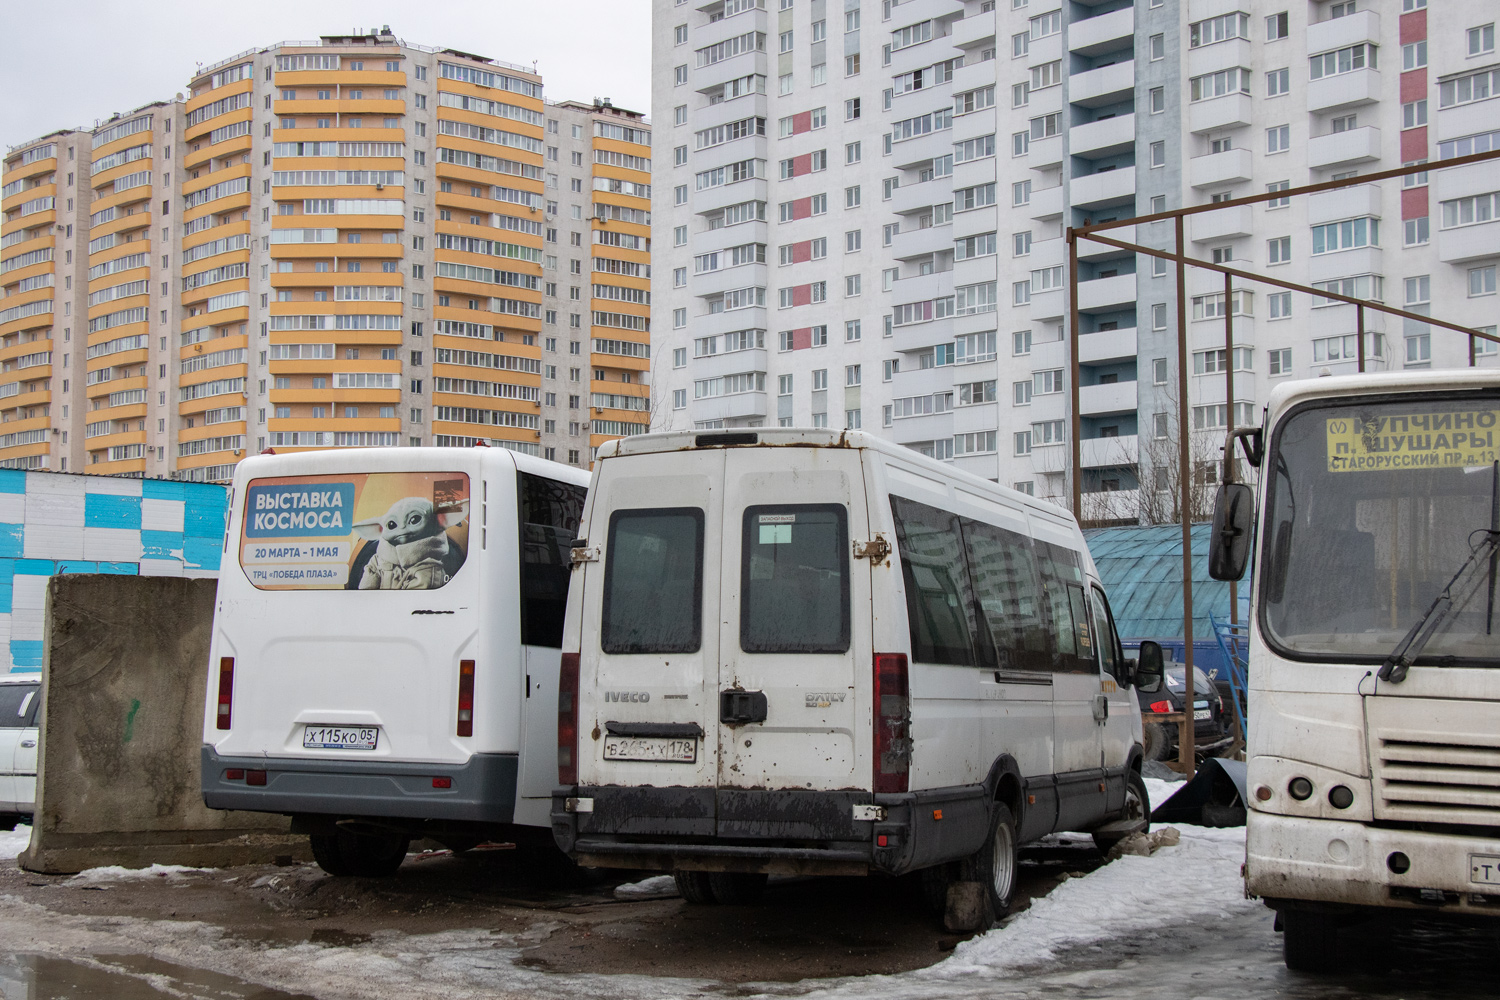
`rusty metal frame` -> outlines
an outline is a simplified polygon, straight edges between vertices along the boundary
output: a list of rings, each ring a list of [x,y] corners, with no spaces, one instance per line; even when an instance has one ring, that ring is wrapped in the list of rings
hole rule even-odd
[[[1193,480],[1189,442],[1190,399],[1187,372],[1188,345],[1186,307],[1186,279],[1188,266],[1224,274],[1225,373],[1228,432],[1234,431],[1233,282],[1235,278],[1354,305],[1356,309],[1357,360],[1359,373],[1366,369],[1365,314],[1366,308],[1468,336],[1470,366],[1474,367],[1476,338],[1500,343],[1500,336],[1380,303],[1194,258],[1186,255],[1185,217],[1299,196],[1485,162],[1500,161],[1500,149],[1352,177],[1255,194],[1229,200],[1065,229],[1068,248],[1070,429],[1072,510],[1076,519],[1082,520],[1082,495],[1078,280],[1078,240],[1083,240],[1175,263],[1177,312],[1179,515],[1182,532],[1185,710],[1190,712],[1194,699],[1193,614],[1190,506]],[[1168,251],[1102,235],[1105,231],[1171,220],[1173,224],[1175,250]],[[1180,742],[1180,768],[1191,776],[1194,768],[1194,726],[1185,724]],[[1234,477],[1234,456],[1226,451],[1223,473],[1228,481]],[[1232,621],[1238,609],[1231,606]]]

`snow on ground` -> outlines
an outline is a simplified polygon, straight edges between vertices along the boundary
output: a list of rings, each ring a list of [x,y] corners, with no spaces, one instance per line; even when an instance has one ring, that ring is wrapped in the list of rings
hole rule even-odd
[[[174,865],[154,864],[148,867],[136,869],[119,866],[106,866],[88,869],[73,876],[70,881],[79,882],[105,882],[154,878],[179,879],[188,874],[202,874],[203,869]]]
[[[665,898],[678,895],[675,879],[670,874],[648,878],[638,882],[619,885],[614,890],[614,894],[617,898],[634,899]]]
[[[18,824],[13,831],[0,831],[0,859],[14,859],[28,846],[31,834],[31,826],[22,824]]]

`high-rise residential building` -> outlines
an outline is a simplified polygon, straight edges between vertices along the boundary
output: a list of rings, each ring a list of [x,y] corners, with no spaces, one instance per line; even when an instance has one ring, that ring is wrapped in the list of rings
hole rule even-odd
[[[650,127],[639,113],[596,103],[548,103],[535,71],[459,51],[406,44],[387,30],[256,48],[198,70],[177,100],[150,104],[85,131],[60,132],[10,149],[4,159],[0,271],[0,466],[223,481],[246,453],[339,447],[489,444],[585,466],[603,439],[644,430],[649,418],[649,265]]]
[[[1062,5],[1058,0],[653,0],[653,110],[663,162],[656,178],[658,427],[797,425],[863,427],[986,478],[1068,503],[1071,462],[1066,229],[1500,148],[1500,64],[1494,44],[1496,14],[1481,5],[1453,5],[1429,28],[1426,0],[1312,2],[1288,7],[1283,0],[1116,0]],[[1188,255],[1296,281],[1495,331],[1500,199],[1492,165],[1482,164],[1194,216],[1186,221]],[[1157,499],[1176,478],[1176,269],[1157,259],[1083,242],[1078,270],[1081,485],[1097,519],[1173,516]],[[1190,419],[1197,476],[1210,478],[1225,424],[1258,422],[1259,407],[1280,379],[1353,371],[1357,354],[1355,306],[1236,279],[1226,304],[1222,274],[1188,271]],[[1366,310],[1370,369],[1468,365],[1468,337]],[[1172,222],[1116,229],[1114,237],[1170,249]],[[1224,353],[1224,310],[1234,310],[1235,356]],[[1494,343],[1475,341],[1476,364],[1497,364]],[[1226,399],[1223,372],[1236,368],[1235,400]]]

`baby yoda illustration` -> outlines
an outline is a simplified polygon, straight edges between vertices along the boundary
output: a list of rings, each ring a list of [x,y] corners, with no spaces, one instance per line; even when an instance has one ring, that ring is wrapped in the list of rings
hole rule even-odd
[[[468,500],[459,501],[438,510],[431,501],[420,497],[398,499],[382,517],[353,524],[354,531],[362,538],[377,541],[376,551],[365,565],[357,589],[436,589],[448,582],[464,562],[465,552],[450,540],[444,529],[463,523],[468,516]]]

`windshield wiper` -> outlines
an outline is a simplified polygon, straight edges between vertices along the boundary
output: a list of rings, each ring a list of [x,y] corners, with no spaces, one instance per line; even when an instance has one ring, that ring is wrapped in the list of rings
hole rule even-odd
[[[1409,668],[1420,655],[1428,642],[1454,608],[1454,594],[1465,595],[1487,574],[1488,578],[1487,634],[1492,625],[1497,557],[1500,557],[1500,460],[1493,465],[1491,527],[1478,530],[1485,535],[1430,606],[1383,663],[1377,675],[1381,680],[1399,684],[1406,678]]]

